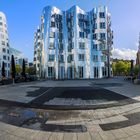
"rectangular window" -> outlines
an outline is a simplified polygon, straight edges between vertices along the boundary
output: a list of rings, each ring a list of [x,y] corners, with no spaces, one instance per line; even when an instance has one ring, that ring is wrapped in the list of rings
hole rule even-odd
[[[59,57],[60,62],[64,62],[64,55],[60,55],[60,59]]]
[[[101,39],[105,40],[106,38],[106,34],[104,33],[100,33],[100,39]]]
[[[67,61],[70,62],[74,60],[74,56],[75,55],[71,54],[69,55],[68,56]]]
[[[100,44],[100,49],[101,51],[106,50],[106,45],[104,44]]]
[[[50,42],[49,50],[50,49],[54,49],[55,47],[54,43],[52,42]]]
[[[0,26],[4,25],[2,24],[4,23],[0,22]]]
[[[84,32],[79,32],[79,38],[84,38]]]
[[[97,44],[93,44],[93,49],[97,51],[98,49],[98,45]]]
[[[79,54],[79,61],[84,61],[84,54]]]
[[[99,15],[100,18],[105,18],[105,12],[100,12]]]
[[[51,22],[51,27],[55,27],[55,22]]]
[[[49,61],[54,61],[55,57],[55,55],[49,55]]]
[[[50,77],[50,78],[54,77],[54,67],[48,67],[48,77]]]
[[[94,23],[93,25],[93,29],[97,29],[97,23]]]
[[[6,51],[6,49],[4,48],[2,50],[4,54]]]
[[[98,67],[94,67],[94,78],[98,78],[99,74],[99,72]]]
[[[79,42],[79,49],[85,49],[85,43],[83,42]]]
[[[1,44],[4,45],[5,45],[5,41],[2,41]]]
[[[93,61],[96,62],[98,61],[98,55],[93,55]]]
[[[100,29],[105,29],[106,27],[105,22],[100,22]]]
[[[6,60],[6,56],[4,55],[3,54],[3,59]]]
[[[107,76],[107,68],[106,67],[102,67],[102,75],[103,77]]]
[[[97,33],[94,33],[93,36],[93,40],[97,40]]]
[[[81,66],[78,67],[79,78],[83,78],[83,67]]]
[[[2,20],[2,17],[0,17],[0,20]]]
[[[55,38],[55,32],[50,32],[50,38]]]
[[[104,62],[106,61],[106,55],[102,55],[101,57],[101,61]]]

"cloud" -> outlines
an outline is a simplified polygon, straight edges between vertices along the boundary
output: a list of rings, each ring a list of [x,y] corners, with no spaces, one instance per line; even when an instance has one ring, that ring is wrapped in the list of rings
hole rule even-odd
[[[137,51],[136,50],[128,49],[125,48],[121,49],[115,48],[114,50],[113,48],[112,54],[113,58],[115,58],[127,60],[132,60],[130,59],[136,60],[136,55]]]

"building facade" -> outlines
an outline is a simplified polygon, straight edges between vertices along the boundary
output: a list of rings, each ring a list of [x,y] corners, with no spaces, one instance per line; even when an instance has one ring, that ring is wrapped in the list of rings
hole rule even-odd
[[[68,11],[63,11],[55,7],[47,6],[43,10],[41,17],[41,24],[35,33],[34,42],[34,64],[36,68],[36,73],[38,77],[56,79],[82,79],[101,78],[111,76],[112,72],[111,71],[110,53],[112,48],[113,41],[113,33],[111,27],[111,22],[110,15],[108,12],[107,7],[103,6],[97,8],[93,8],[93,10],[86,12],[77,6],[72,6]]]
[[[9,48],[10,50],[9,40],[8,33],[7,24],[6,15],[5,17],[4,13],[0,12],[0,78],[2,75],[1,76],[2,65],[3,61],[5,64],[5,73],[6,77],[9,77],[10,75],[10,53]]]
[[[20,65],[18,66],[22,67],[23,59],[25,60],[25,65],[28,66],[28,58],[26,58],[22,52],[14,48],[10,48],[10,55],[13,55],[15,60],[15,65]]]

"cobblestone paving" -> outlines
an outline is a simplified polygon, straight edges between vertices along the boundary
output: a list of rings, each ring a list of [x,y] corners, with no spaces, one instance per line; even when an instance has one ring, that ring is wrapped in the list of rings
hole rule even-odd
[[[103,109],[77,110],[54,110],[26,108],[16,107],[12,106],[10,107],[4,106],[0,106],[0,140],[140,140],[140,102],[134,102],[132,103],[126,104],[122,106],[116,106],[108,107]],[[52,83],[53,87],[58,87],[62,86],[66,87],[75,85],[75,87],[80,85],[80,81],[77,83],[73,83],[70,81],[66,82],[66,85],[63,85],[64,82],[53,81],[49,82],[36,83],[28,85],[19,85],[16,92],[16,87],[8,87],[11,92],[7,92],[7,87],[0,87],[0,99],[6,99],[19,101],[28,103],[36,99],[36,97],[41,95],[37,94],[33,95],[33,91],[39,90],[39,87],[52,87],[51,86]],[[105,80],[104,83],[109,83],[108,86],[101,83],[98,80],[93,82],[89,81],[82,81],[80,86],[100,86],[105,88],[108,90],[114,91],[118,93],[134,99],[139,101],[140,97],[140,86],[133,85],[130,83],[119,80],[116,79],[116,83],[122,83],[120,84],[113,84],[113,86],[109,86],[111,82],[112,84],[113,78],[112,81]],[[43,94],[45,88],[41,88],[42,94]],[[31,87],[35,85],[37,87]],[[95,82],[98,84],[93,84]],[[49,89],[46,88],[45,91]],[[28,96],[26,95],[28,91]],[[13,97],[11,96],[13,92]],[[48,84],[47,86],[44,84]]]

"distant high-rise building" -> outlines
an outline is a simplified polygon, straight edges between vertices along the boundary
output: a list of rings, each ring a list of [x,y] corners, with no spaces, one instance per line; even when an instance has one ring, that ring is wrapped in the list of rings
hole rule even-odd
[[[26,66],[28,66],[28,58],[26,58],[22,52],[14,48],[10,48],[10,55],[14,55],[15,63],[15,64],[20,66],[21,68],[22,66],[23,60],[24,58],[25,62]]]
[[[2,63],[4,62],[5,64],[6,77],[9,77],[10,75],[10,53],[9,49],[10,47],[9,42],[8,31],[7,26],[7,22],[6,17],[4,13],[0,12],[0,78],[1,76]]]
[[[140,65],[140,33],[139,36],[139,42],[137,55],[136,61],[136,65]]]
[[[113,41],[113,32],[111,28],[111,18],[106,6],[101,6],[97,8],[93,8],[93,10],[86,12],[77,6],[71,7],[68,11],[63,11],[55,7],[47,6],[43,10],[41,17],[41,24],[38,28],[35,34],[34,43],[34,64],[36,68],[37,76],[39,77],[61,79],[83,79],[98,78],[107,77],[111,75],[111,71],[110,52],[112,48]]]

